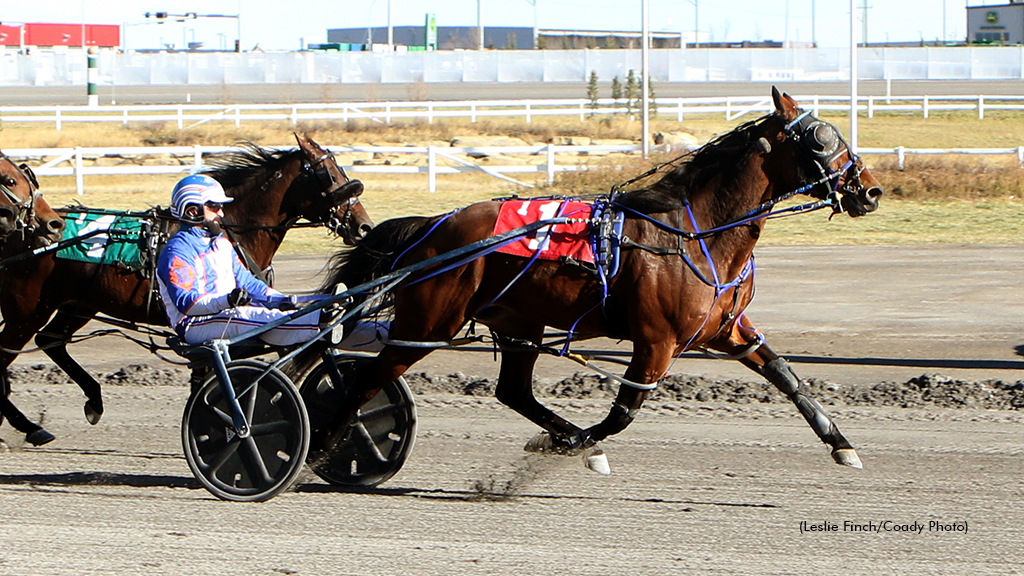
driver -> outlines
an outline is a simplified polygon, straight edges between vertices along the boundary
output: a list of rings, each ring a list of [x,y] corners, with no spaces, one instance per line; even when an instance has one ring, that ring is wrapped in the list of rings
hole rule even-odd
[[[170,213],[182,223],[179,231],[169,239],[158,260],[157,271],[158,284],[170,324],[181,339],[190,344],[199,344],[214,338],[230,338],[285,316],[296,307],[296,298],[283,295],[255,277],[241,262],[231,242],[222,232],[223,205],[232,201],[218,181],[206,175],[196,174],[185,177],[176,184],[171,196]],[[284,346],[307,342],[317,336],[323,327],[334,324],[329,336],[332,345],[337,345],[343,336],[342,323],[332,322],[345,310],[339,306],[327,306],[320,312],[303,315],[260,335],[260,339],[271,345]]]

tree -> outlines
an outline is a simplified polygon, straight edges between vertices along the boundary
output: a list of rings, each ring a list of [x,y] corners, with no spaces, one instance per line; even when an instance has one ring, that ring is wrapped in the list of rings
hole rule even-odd
[[[638,85],[637,79],[633,69],[629,69],[626,80],[625,93],[627,113],[632,114],[640,95],[640,88]]]
[[[623,98],[623,88],[621,83],[617,76],[614,76],[611,82],[611,96],[615,103],[615,107],[619,107],[620,103],[619,101]]]
[[[596,70],[592,70],[589,77],[587,92],[587,96],[590,101],[590,106],[592,110],[596,110],[598,107],[598,77]],[[593,116],[593,111],[590,115]]]
[[[654,88],[653,79],[648,76],[647,82],[648,86],[648,95],[649,103],[648,118],[653,119],[657,114],[657,109],[656,98]]]
[[[538,35],[536,42],[536,49],[541,50],[545,50],[547,43],[546,36]]]

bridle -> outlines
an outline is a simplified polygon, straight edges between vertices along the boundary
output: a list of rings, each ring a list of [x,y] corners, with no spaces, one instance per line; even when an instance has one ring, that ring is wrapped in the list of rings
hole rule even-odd
[[[352,212],[355,206],[360,203],[359,196],[363,193],[364,187],[360,180],[350,178],[342,167],[337,162],[333,153],[328,152],[312,163],[304,163],[303,170],[305,174],[319,182],[323,189],[321,195],[330,202],[333,209],[329,217],[322,218],[320,222],[326,226],[335,234],[342,236],[342,230],[349,226],[353,217]],[[338,170],[345,181],[337,185],[326,163],[327,159],[331,161]],[[344,208],[339,218],[338,211]]]
[[[863,193],[865,189],[860,178],[863,168],[863,164],[836,127],[811,115],[810,111],[805,111],[784,126],[783,132],[796,143],[804,158],[809,159],[813,169],[810,188],[805,178],[798,189],[808,191],[818,185],[832,182],[829,187],[828,198],[835,213],[841,213],[844,209],[840,200],[843,195]],[[834,170],[831,166],[844,151],[848,153],[848,161],[838,170]]]
[[[12,209],[13,220],[16,225],[15,231],[19,232],[23,239],[34,232],[37,227],[35,223],[35,203],[42,194],[38,190],[38,181],[30,167],[26,164],[17,165],[6,155],[0,152],[0,162],[7,161],[17,168],[27,180],[30,188],[30,195],[26,198],[21,198],[4,182],[0,180],[0,195],[9,202],[9,206],[0,206],[0,208],[8,208]]]

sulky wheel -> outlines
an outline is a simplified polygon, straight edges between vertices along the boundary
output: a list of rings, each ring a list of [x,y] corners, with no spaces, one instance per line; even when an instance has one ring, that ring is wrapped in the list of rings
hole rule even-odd
[[[190,397],[183,415],[182,431],[184,452],[190,468],[206,489],[221,499],[233,501],[265,501],[289,488],[301,471],[309,446],[309,421],[303,402],[291,380],[277,369],[255,360],[243,360],[227,363],[227,372],[251,431],[249,438],[241,439],[236,435],[228,402],[221,390],[220,380],[214,372]]]
[[[417,417],[413,396],[404,379],[400,377],[383,387],[372,400],[360,408],[356,423],[348,434],[330,448],[321,452],[311,451],[306,463],[321,478],[332,485],[358,487],[371,487],[383,483],[400,470],[411,452],[415,438]],[[329,366],[322,361],[311,372],[302,384],[301,393],[310,414],[313,430],[320,428],[333,417],[343,395],[335,386],[329,374]],[[333,358],[343,379],[351,376],[356,363],[367,359],[341,356]]]

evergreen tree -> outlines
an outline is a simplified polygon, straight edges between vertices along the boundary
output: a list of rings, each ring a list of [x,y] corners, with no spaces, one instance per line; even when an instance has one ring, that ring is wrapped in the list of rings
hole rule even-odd
[[[651,119],[655,118],[657,114],[657,109],[656,98],[654,88],[653,79],[648,76],[647,82],[648,86],[649,112],[648,110],[649,118]]]
[[[598,107],[598,77],[596,70],[592,70],[589,76],[587,91],[587,97],[590,101],[590,106],[592,110],[596,110]],[[590,115],[593,116],[593,111]]]
[[[611,96],[615,101],[615,106],[616,108],[620,106],[620,101],[623,96],[623,88],[621,83],[617,76],[614,76],[611,82]]]
[[[628,72],[626,80],[625,93],[627,113],[632,114],[640,94],[640,90],[634,70],[630,69]]]

